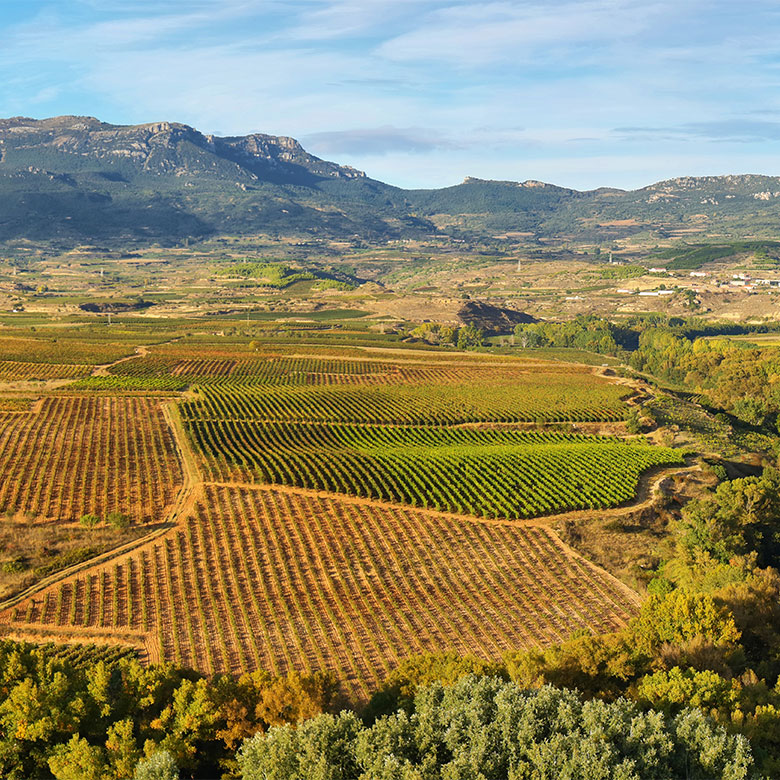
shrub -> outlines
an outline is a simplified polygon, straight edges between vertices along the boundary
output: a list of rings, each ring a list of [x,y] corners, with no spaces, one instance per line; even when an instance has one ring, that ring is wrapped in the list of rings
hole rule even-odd
[[[111,527],[118,531],[126,529],[131,525],[131,518],[127,515],[120,511],[113,511],[108,513],[107,518],[106,518]]]
[[[92,513],[88,513],[81,516],[79,520],[80,525],[84,527],[89,529],[93,529],[97,524],[101,522],[101,518],[97,515]]]
[[[27,569],[27,565],[22,557],[18,556],[3,563],[0,567],[5,574],[15,574],[20,573]]]

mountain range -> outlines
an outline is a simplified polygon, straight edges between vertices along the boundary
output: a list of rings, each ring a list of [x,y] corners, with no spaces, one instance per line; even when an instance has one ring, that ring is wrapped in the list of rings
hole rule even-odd
[[[605,188],[582,192],[536,181],[514,182],[468,178],[457,186],[427,190],[404,190],[371,178],[361,171],[312,156],[293,138],[258,134],[225,138],[204,134],[185,124],[165,122],[128,126],[109,125],[91,117],[64,116],[40,120],[18,117],[0,120],[0,240],[28,239],[67,242],[173,242],[217,234],[357,237],[369,240],[426,236],[437,232],[480,237],[515,231],[537,237],[572,236],[597,241],[649,230],[662,234],[690,226],[706,233],[774,236],[780,223],[780,178],[757,175],[677,178],[632,191]]]

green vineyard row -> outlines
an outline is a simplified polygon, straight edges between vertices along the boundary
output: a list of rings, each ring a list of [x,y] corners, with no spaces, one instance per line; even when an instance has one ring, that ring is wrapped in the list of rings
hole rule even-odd
[[[204,467],[212,482],[244,480],[336,492],[485,517],[521,518],[574,509],[605,508],[623,503],[635,495],[640,474],[653,466],[683,463],[682,453],[671,449],[623,443],[619,440],[546,432],[458,429],[263,423],[234,421],[189,420],[187,425],[194,444],[203,454]]]

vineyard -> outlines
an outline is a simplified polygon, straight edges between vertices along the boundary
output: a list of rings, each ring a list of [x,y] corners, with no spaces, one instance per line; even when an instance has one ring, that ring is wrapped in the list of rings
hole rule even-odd
[[[621,388],[587,374],[577,378],[577,394],[572,394],[572,377],[549,374],[519,376],[480,372],[458,381],[439,376],[435,383],[401,378],[392,384],[376,387],[344,387],[342,382],[328,387],[310,388],[304,387],[204,388],[199,391],[199,400],[183,404],[183,413],[188,419],[226,419],[412,425],[450,425],[474,422],[535,422],[614,421],[624,418],[626,408],[621,399]]]
[[[333,670],[359,700],[407,654],[446,649],[493,659],[508,649],[546,645],[583,628],[598,632],[615,630],[635,614],[635,594],[571,552],[549,528],[474,520],[278,489],[207,486],[193,518],[159,541],[103,567],[77,575],[15,607],[5,618],[14,625],[102,629],[106,633],[126,631],[151,632],[158,637],[164,659],[209,673],[263,668],[277,674],[292,670]]]
[[[74,338],[5,338],[0,339],[0,361],[8,361],[24,363],[33,362],[43,364],[68,364],[80,366],[88,365],[92,366],[110,363],[133,353],[134,349],[132,345],[99,341],[90,341]]]
[[[30,514],[44,519],[74,521],[87,512],[102,516],[111,511],[123,512],[137,522],[160,520],[172,502],[182,478],[176,447],[157,401],[141,398],[81,398],[49,396],[41,400],[35,410],[24,413],[0,411],[0,512]]]
[[[96,663],[101,662],[108,666],[113,666],[126,659],[135,659],[139,656],[136,650],[125,646],[101,644],[57,644],[53,642],[38,644],[0,640],[0,653],[23,652],[33,652],[46,663],[55,665],[66,664],[71,668],[77,670],[84,669]]]
[[[0,381],[4,382],[23,381],[41,381],[61,379],[68,379],[86,376],[92,371],[94,367],[75,364],[59,364],[13,361],[0,361]]]
[[[604,379],[588,366],[472,354],[293,343],[277,339],[250,344],[179,339],[135,350],[135,343],[99,344],[100,369],[75,339],[62,344],[41,340],[50,362],[22,360],[23,338],[0,350],[0,379],[42,378],[72,380],[66,386],[30,397],[8,393],[0,407],[0,509],[11,522],[75,521],[87,512],[102,518],[115,511],[156,528],[149,537],[92,546],[93,531],[77,526],[86,541],[36,565],[38,585],[11,600],[0,621],[16,637],[103,642],[108,660],[123,643],[140,650],[142,659],[162,659],[209,674],[264,669],[275,674],[332,670],[359,701],[408,654],[445,649],[492,659],[511,649],[548,645],[583,629],[598,633],[622,627],[635,613],[636,594],[572,552],[546,524],[528,519],[559,512],[614,507],[635,497],[639,479],[650,468],[683,463],[681,452],[623,436],[632,388]],[[9,568],[17,564],[16,548],[7,554]],[[587,435],[593,428],[621,435]]]
[[[355,426],[196,421],[189,421],[189,430],[196,447],[205,454],[203,468],[211,482],[242,481],[280,484],[343,493],[480,516],[520,518],[573,509],[604,508],[617,505],[634,497],[640,473],[653,466],[683,463],[679,452],[665,448],[628,444],[616,439],[573,434],[497,429]]]
[[[75,390],[125,390],[178,391],[195,386],[203,395],[203,402],[191,414],[249,418],[337,422],[400,422],[418,424],[449,424],[478,421],[564,421],[620,420],[625,416],[624,389],[593,375],[586,367],[527,360],[493,363],[473,359],[459,360],[437,356],[433,360],[287,356],[279,354],[248,355],[245,351],[221,349],[193,359],[192,348],[164,344],[142,358],[128,360],[111,367],[107,376],[87,376],[69,387]],[[579,392],[571,393],[574,384]]]

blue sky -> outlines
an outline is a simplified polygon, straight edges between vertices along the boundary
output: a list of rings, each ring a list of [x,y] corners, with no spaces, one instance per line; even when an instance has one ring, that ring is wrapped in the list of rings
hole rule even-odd
[[[0,116],[92,115],[116,124],[176,120],[216,134],[266,133],[296,136],[313,154],[363,169],[371,176],[406,188],[454,185],[467,176],[512,180],[538,179],[582,189],[600,186],[638,187],[672,176],[735,173],[780,173],[780,4],[775,0],[486,0],[0,0]]]

